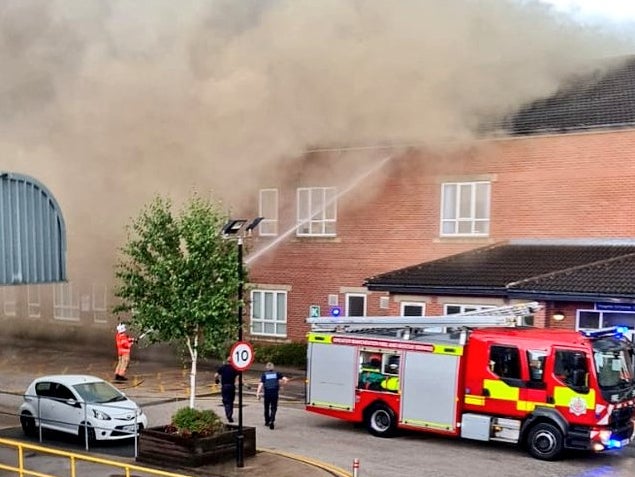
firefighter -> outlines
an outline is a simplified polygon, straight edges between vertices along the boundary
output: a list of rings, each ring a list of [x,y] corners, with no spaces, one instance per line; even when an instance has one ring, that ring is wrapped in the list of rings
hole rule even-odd
[[[127,334],[126,325],[121,323],[116,326],[117,331],[115,339],[117,348],[118,360],[115,372],[115,381],[128,381],[125,375],[129,364],[131,348],[136,341],[136,339],[131,337]]]
[[[274,370],[274,365],[272,362],[268,362],[262,375],[256,393],[258,399],[260,399],[264,392],[264,413],[265,425],[273,430],[275,426],[275,420],[277,409],[280,385],[288,382],[288,379],[280,373]]]
[[[224,364],[220,366],[215,374],[215,384],[221,384],[221,395],[227,421],[231,423],[233,422],[233,412],[236,389],[236,385],[235,383],[238,372],[231,365],[231,357],[228,357]]]

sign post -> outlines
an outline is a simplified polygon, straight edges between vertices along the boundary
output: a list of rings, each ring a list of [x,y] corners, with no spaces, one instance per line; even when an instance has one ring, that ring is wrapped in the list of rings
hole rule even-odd
[[[244,445],[243,422],[243,397],[242,393],[243,381],[243,372],[249,368],[253,362],[254,356],[253,348],[251,344],[242,340],[242,335],[241,340],[237,341],[232,347],[230,351],[230,365],[238,372],[239,382],[239,398],[237,444],[237,467],[244,467]]]

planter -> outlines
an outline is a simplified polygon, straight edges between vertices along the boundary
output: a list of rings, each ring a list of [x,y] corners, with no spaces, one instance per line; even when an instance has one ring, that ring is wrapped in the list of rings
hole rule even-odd
[[[204,465],[212,465],[236,458],[238,426],[232,425],[226,425],[226,432],[208,437],[185,437],[165,431],[163,426],[144,429],[139,433],[137,462],[163,466],[178,467],[198,467]],[[256,452],[256,431],[254,427],[243,426],[244,446],[244,457],[254,456]]]

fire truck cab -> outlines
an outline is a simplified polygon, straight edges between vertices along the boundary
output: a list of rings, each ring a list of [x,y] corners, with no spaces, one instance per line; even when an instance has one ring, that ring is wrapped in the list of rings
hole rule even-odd
[[[592,332],[521,327],[456,328],[450,332],[429,332],[411,325],[386,327],[383,322],[379,325],[312,331],[308,337],[308,377],[306,410],[364,424],[371,434],[382,437],[392,436],[399,428],[431,432],[484,441],[502,441],[526,446],[530,454],[538,459],[551,460],[558,458],[565,449],[600,451],[624,447],[633,440],[635,413],[635,373],[633,344],[614,328]]]

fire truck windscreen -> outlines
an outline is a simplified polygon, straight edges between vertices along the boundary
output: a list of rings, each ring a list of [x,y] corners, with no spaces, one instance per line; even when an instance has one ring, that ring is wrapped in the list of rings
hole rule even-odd
[[[602,389],[621,387],[632,387],[635,383],[635,372],[633,354],[633,348],[625,346],[623,341],[620,341],[610,338],[600,339],[593,341],[594,359],[599,385]]]

